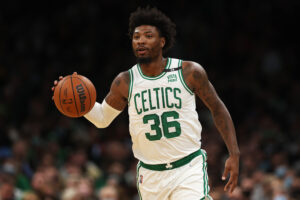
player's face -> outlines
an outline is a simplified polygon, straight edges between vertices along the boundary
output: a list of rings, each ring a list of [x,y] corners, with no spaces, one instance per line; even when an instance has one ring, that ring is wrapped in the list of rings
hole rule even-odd
[[[165,38],[160,36],[159,32],[156,27],[149,25],[141,25],[143,26],[136,27],[132,38],[132,45],[134,53],[138,60],[138,61],[143,62],[151,62],[152,59],[160,55],[162,55],[162,49],[165,44]]]

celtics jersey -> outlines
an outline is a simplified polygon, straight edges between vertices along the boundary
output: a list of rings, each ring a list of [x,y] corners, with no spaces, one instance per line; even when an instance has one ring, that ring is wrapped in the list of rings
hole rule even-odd
[[[132,148],[135,157],[145,163],[150,164],[160,164],[173,162],[186,156],[200,149],[201,145],[201,132],[202,128],[198,119],[198,115],[196,111],[195,95],[188,87],[185,82],[182,73],[182,69],[177,67],[182,66],[182,61],[174,58],[168,58],[164,72],[157,76],[151,77],[144,75],[139,64],[135,65],[129,70],[130,76],[130,83],[128,99],[129,127],[133,145]]]

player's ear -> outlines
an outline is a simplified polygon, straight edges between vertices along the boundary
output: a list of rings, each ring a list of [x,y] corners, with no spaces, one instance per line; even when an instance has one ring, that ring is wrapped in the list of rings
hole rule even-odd
[[[161,43],[160,41],[161,47],[162,49],[165,45],[166,41],[165,37],[161,37]]]

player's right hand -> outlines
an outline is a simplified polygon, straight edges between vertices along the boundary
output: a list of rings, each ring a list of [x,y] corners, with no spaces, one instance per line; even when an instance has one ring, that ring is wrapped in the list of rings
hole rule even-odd
[[[59,81],[56,80],[54,80],[54,83],[51,89],[54,94],[54,92],[55,88],[60,80],[64,79],[63,78],[63,76],[59,76]],[[52,100],[54,100],[54,96],[52,94]]]
[[[55,88],[59,82],[59,81],[63,79],[63,76],[59,76],[59,80],[58,81],[56,80],[55,79],[52,87],[51,89],[53,93],[55,89]],[[73,75],[77,75],[77,72],[73,72]],[[52,100],[54,100],[54,96],[52,94]]]

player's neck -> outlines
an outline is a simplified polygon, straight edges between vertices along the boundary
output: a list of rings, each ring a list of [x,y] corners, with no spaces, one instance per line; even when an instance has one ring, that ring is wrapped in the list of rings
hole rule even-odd
[[[140,64],[143,74],[147,76],[157,76],[162,73],[167,63],[167,58],[162,58],[164,57],[160,56],[150,61],[152,62]]]

